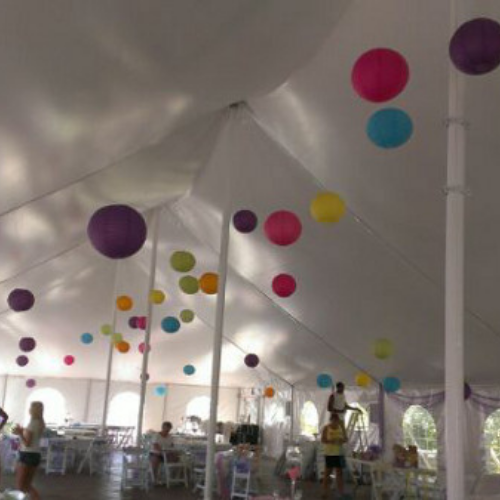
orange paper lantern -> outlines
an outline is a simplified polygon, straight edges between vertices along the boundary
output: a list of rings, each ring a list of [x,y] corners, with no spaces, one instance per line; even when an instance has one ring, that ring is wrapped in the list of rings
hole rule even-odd
[[[116,344],[116,349],[121,353],[127,353],[130,349],[130,345],[129,343],[125,341],[121,341]]]
[[[267,387],[264,392],[265,397],[268,398],[273,398],[275,394],[275,391],[273,387]]]
[[[128,296],[123,295],[125,296],[119,296],[116,301],[117,309],[121,311],[128,311],[133,308],[133,303],[132,299]]]
[[[218,290],[218,275],[215,273],[204,273],[199,280],[199,284],[202,291],[207,294],[210,295],[216,294]]]

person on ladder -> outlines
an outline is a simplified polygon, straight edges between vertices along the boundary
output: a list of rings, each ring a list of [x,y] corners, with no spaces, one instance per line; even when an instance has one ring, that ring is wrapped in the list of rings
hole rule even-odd
[[[345,427],[345,419],[346,411],[349,410],[356,412],[360,414],[361,410],[357,408],[351,406],[347,403],[344,391],[345,391],[345,386],[343,382],[338,382],[336,385],[336,390],[330,395],[328,403],[328,410],[331,415],[337,414],[343,426]]]

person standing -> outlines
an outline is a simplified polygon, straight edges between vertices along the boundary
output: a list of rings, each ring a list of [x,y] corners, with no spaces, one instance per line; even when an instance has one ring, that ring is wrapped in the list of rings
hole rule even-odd
[[[30,421],[26,429],[18,425],[12,430],[14,434],[19,436],[21,442],[20,451],[16,474],[16,481],[17,489],[29,495],[30,500],[40,500],[40,496],[37,490],[32,485],[38,467],[41,461],[41,455],[40,442],[45,428],[43,403],[39,402],[32,402],[30,408]]]
[[[331,413],[330,423],[323,428],[321,441],[323,445],[323,451],[325,459],[325,470],[323,480],[323,491],[322,498],[327,498],[331,473],[335,470],[336,484],[338,493],[343,496],[344,492],[343,469],[345,465],[343,447],[347,440],[345,429],[341,422],[338,413]]]
[[[328,403],[328,410],[332,415],[337,414],[342,424],[344,424],[346,411],[349,410],[361,413],[359,409],[351,406],[347,403],[345,395],[345,385],[341,382],[336,383],[336,391],[330,395]]]
[[[1,408],[0,409],[0,432],[1,432],[7,422],[9,418],[8,414]],[[2,465],[0,462],[0,485],[1,483],[1,475]]]

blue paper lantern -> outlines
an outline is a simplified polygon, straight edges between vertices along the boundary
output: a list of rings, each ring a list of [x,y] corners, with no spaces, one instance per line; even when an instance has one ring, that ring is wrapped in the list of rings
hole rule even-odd
[[[167,392],[167,390],[166,386],[162,385],[155,387],[154,392],[156,396],[162,397],[166,396]]]
[[[194,366],[192,365],[186,365],[185,367],[184,365],[183,371],[185,375],[190,376],[194,374],[196,370]]]
[[[317,384],[319,388],[326,389],[331,388],[333,385],[333,381],[331,376],[327,374],[324,373],[317,376]]]
[[[384,390],[388,393],[393,393],[398,391],[401,387],[401,383],[399,379],[395,377],[387,377],[383,379],[383,384]]]
[[[385,108],[374,113],[370,118],[368,122],[366,131],[368,136],[373,143],[380,148],[389,149],[396,148],[406,143],[410,138],[413,132],[413,124],[411,119],[407,113],[399,109],[393,108]]]
[[[94,339],[93,335],[89,333],[83,333],[81,336],[81,342],[86,345],[91,344],[93,343]]]
[[[171,334],[175,333],[179,330],[181,325],[178,319],[169,315],[162,320],[161,325],[162,329],[167,333]]]

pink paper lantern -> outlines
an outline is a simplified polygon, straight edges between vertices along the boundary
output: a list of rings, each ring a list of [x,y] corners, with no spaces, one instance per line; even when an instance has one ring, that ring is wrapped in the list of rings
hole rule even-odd
[[[264,230],[267,237],[274,244],[281,246],[287,246],[293,244],[300,238],[302,231],[302,225],[299,219],[293,212],[283,210],[272,213],[267,219],[264,226]]]
[[[143,355],[146,350],[146,344],[143,342],[141,342],[138,347],[139,352]],[[151,346],[149,346],[148,351],[149,353],[151,350]]]
[[[353,68],[351,78],[353,87],[360,97],[369,101],[377,103],[385,102],[394,98],[403,91],[407,84],[409,79],[409,67],[404,57],[396,51],[386,48],[376,48],[366,52],[358,58]]]
[[[286,274],[281,274],[276,276],[273,280],[272,285],[273,290],[275,294],[282,298],[286,298],[290,296],[295,292],[296,288],[296,282],[292,275]]]
[[[64,363],[68,366],[70,366],[74,364],[75,360],[74,356],[70,355],[68,355],[64,357]]]
[[[28,379],[26,382],[26,387],[32,389],[30,388],[34,388],[36,385],[36,381],[33,379]]]

